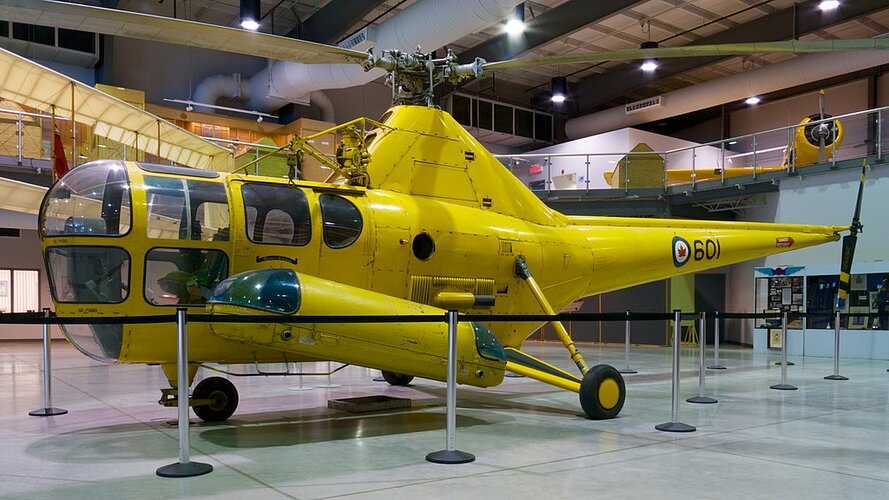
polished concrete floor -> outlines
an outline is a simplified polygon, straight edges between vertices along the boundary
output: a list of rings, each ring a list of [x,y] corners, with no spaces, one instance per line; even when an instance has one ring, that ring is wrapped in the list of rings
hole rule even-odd
[[[583,418],[576,395],[523,378],[508,378],[501,386],[489,389],[459,388],[456,448],[475,454],[477,461],[462,466],[427,463],[425,454],[445,447],[444,384],[419,380],[404,389],[373,381],[378,372],[350,366],[332,376],[330,389],[325,376],[297,379],[293,377],[241,377],[234,379],[242,397],[239,410],[229,422],[191,426],[192,460],[214,465],[211,474],[187,479],[157,478],[156,468],[177,461],[177,429],[169,423],[177,411],[156,404],[164,380],[158,367],[99,365],[60,341],[53,344],[53,405],[70,410],[66,416],[30,417],[27,411],[43,407],[40,343],[0,342],[0,498],[404,498],[504,499],[527,498],[661,498],[888,498],[889,489],[889,361],[843,360],[840,371],[852,380],[839,382],[822,379],[834,369],[831,359],[795,358],[788,379],[799,391],[770,391],[781,375],[776,355],[755,355],[748,349],[722,349],[725,371],[708,371],[707,393],[720,399],[718,404],[692,405],[684,398],[698,394],[697,355],[693,349],[683,349],[680,421],[697,426],[696,433],[664,433],[654,427],[671,419],[670,350],[634,346],[630,365],[641,373],[627,376],[627,401],[619,418],[597,422]],[[327,399],[380,394],[412,398],[412,409],[354,414],[327,409]],[[621,368],[624,364],[623,346],[580,345],[590,363],[607,362]],[[564,367],[571,364],[560,345],[530,342],[527,350]],[[327,369],[326,362],[303,370]]]

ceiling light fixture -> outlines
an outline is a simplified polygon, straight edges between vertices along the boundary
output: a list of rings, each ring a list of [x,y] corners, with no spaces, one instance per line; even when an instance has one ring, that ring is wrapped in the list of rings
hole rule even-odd
[[[563,103],[567,97],[567,78],[563,76],[558,77],[551,78],[551,101],[555,103]]]
[[[241,27],[248,30],[254,31],[259,28],[259,24],[261,5],[261,0],[240,0],[239,22]]]
[[[755,105],[761,102],[761,98],[757,96],[750,96],[752,97],[748,97],[745,101],[746,104],[751,105]]]
[[[515,8],[513,16],[508,20],[503,30],[509,35],[515,36],[521,33],[525,30],[524,15],[524,2],[517,5]]]
[[[837,0],[822,0],[819,5],[819,9],[823,11],[829,11],[838,8],[840,2]]]
[[[643,60],[642,66],[640,66],[643,71],[647,72],[651,72],[658,68],[658,58],[647,58]],[[654,41],[646,41],[641,44],[641,49],[658,49],[658,43]]]

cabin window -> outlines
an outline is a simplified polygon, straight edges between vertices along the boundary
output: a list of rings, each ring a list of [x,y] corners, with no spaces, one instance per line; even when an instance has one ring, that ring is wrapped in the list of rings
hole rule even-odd
[[[103,161],[86,164],[73,170],[52,187],[43,204],[40,216],[40,231],[45,236],[118,236],[126,234],[131,226],[131,199],[126,169],[118,162]]]
[[[250,241],[257,243],[303,246],[309,243],[311,236],[311,221],[307,198],[302,190],[291,186],[260,184],[252,183],[243,185],[241,189],[245,207],[246,232]]]
[[[206,241],[229,241],[229,213],[226,192],[223,184],[176,178],[145,176],[144,181],[148,214],[147,233],[149,238]]]
[[[67,246],[46,248],[46,261],[50,282],[50,289],[55,301],[61,303],[102,303],[107,304],[123,302],[128,296],[130,273],[130,255],[124,250],[119,248],[91,246]]]
[[[228,274],[228,258],[224,252],[218,250],[173,248],[156,248],[149,251],[146,256],[146,262],[144,296],[147,302],[154,305],[203,305],[212,294],[213,290]]]
[[[319,198],[322,214],[324,242],[331,248],[337,249],[347,247],[357,240],[362,231],[363,221],[358,208],[351,202],[340,196],[329,194],[322,194]]]

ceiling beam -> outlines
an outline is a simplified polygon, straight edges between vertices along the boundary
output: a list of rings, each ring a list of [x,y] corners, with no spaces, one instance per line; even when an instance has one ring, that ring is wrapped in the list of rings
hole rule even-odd
[[[796,36],[812,33],[837,24],[886,9],[888,3],[884,0],[861,0],[843,3],[841,7],[831,13],[822,13],[817,7],[817,0],[808,0],[797,5],[795,9],[791,7],[697,40],[694,44],[734,43],[787,40],[794,37],[793,27],[796,26]],[[635,64],[628,64],[623,68],[590,77],[574,85],[571,90],[578,114],[584,114],[611,102],[623,98],[626,94],[684,72],[719,61],[723,57],[707,57],[682,59],[662,60],[659,68],[652,74],[641,72]]]
[[[350,29],[381,4],[383,0],[332,0],[302,23],[297,25],[289,32],[285,36],[323,43],[333,44],[339,41],[348,34]]]
[[[564,36],[621,11],[639,2],[639,0],[614,0],[606,2],[591,2],[587,0],[571,0],[526,21],[526,30],[514,39],[504,33],[494,37],[461,53],[461,60],[465,61],[469,58],[481,57],[489,62],[514,58],[525,52]]]

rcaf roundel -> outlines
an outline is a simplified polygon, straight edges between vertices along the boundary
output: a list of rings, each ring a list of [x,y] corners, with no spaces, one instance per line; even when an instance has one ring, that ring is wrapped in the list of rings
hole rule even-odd
[[[678,236],[674,236],[672,243],[673,264],[677,267],[683,267],[689,259],[691,253],[689,243],[683,238]]]

